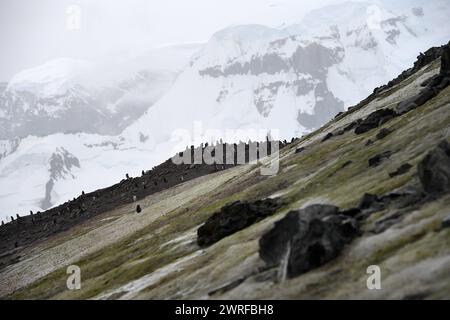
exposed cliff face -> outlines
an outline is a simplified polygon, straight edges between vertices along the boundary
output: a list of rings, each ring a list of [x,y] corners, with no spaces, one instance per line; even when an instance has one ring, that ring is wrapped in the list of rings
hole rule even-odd
[[[260,176],[259,165],[244,165],[209,174],[165,188],[137,200],[141,211],[136,213],[136,203],[127,203],[73,225],[67,230],[28,246],[20,246],[2,255],[0,296],[11,298],[92,298],[97,299],[202,298],[340,298],[374,299],[445,298],[450,297],[450,287],[447,280],[450,272],[450,234],[448,213],[450,207],[449,162],[450,90],[446,68],[450,47],[431,49],[437,56],[437,60],[420,58],[414,68],[386,86],[377,89],[371,97],[314,132],[283,148],[280,154],[280,172],[274,176]],[[66,266],[77,264],[82,272],[82,290],[71,291],[66,289]],[[367,285],[367,268],[374,265],[380,267],[382,290],[368,290]],[[209,241],[207,247],[198,247],[199,233],[203,238],[205,230],[220,230],[221,236]],[[234,211],[241,206],[246,209],[239,212],[245,223],[235,221]],[[112,189],[132,187],[134,181],[126,181]],[[400,106],[411,99],[415,102],[406,109]]]
[[[57,150],[52,155],[49,162],[49,168],[50,178],[46,185],[45,196],[41,203],[41,207],[45,210],[52,206],[51,198],[51,194],[53,190],[54,182],[59,179],[63,179],[67,176],[73,177],[73,174],[71,172],[72,167],[80,168],[80,164],[78,159],[63,148]]]
[[[299,124],[308,129],[317,128],[339,112],[344,111],[344,103],[333,95],[327,87],[327,81],[328,69],[332,66],[341,62],[344,56],[344,47],[329,48],[320,43],[311,42],[303,46],[299,46],[290,56],[285,54],[285,48],[288,38],[269,43],[268,53],[259,52],[250,57],[248,61],[232,61],[228,64],[205,68],[198,71],[200,76],[208,76],[214,78],[229,79],[240,76],[273,76],[284,74],[286,78],[295,78],[293,81],[280,80],[276,81],[261,82],[253,91],[253,101],[259,113],[264,117],[269,117],[278,97],[290,92],[299,97],[312,93],[316,101],[310,113],[300,111],[297,118]],[[219,103],[224,102],[230,93],[228,89],[223,89],[217,100]]]

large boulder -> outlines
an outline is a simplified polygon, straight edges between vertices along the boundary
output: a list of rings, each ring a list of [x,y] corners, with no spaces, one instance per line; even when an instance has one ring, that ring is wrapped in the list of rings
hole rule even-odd
[[[370,167],[376,167],[380,165],[383,160],[388,159],[392,156],[392,152],[388,150],[388,151],[383,152],[372,157],[368,160],[369,166]]]
[[[254,202],[238,201],[222,207],[221,210],[215,213],[198,229],[197,234],[198,235],[197,242],[199,246],[207,246],[219,241],[219,240],[264,219],[273,214],[283,205],[280,199],[266,199],[264,200],[259,200]]]
[[[440,75],[448,77],[450,77],[450,41],[444,48],[441,57],[441,64]]]
[[[260,247],[259,252],[260,256],[268,266],[286,265],[286,276],[290,278],[297,276],[310,270],[319,267],[337,257],[345,245],[352,241],[359,233],[357,223],[355,219],[340,213],[337,207],[329,205],[318,205],[309,206],[306,208],[289,212],[284,218],[275,223],[275,226],[267,233],[263,235],[259,242]]]
[[[365,119],[358,123],[357,124],[355,130],[355,134],[362,134],[380,126],[393,118],[397,116],[396,112],[388,107],[383,109],[377,110],[372,113]]]
[[[434,149],[428,153],[425,157],[418,165],[418,174],[423,188],[426,193],[434,196],[442,194],[450,190],[450,146],[448,142],[444,140]]]

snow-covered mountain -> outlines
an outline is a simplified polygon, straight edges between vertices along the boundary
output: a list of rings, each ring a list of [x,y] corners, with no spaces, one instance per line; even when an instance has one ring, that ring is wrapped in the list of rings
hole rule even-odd
[[[116,135],[138,118],[170,88],[180,71],[198,46],[194,45],[168,47],[150,51],[143,57],[98,63],[64,58],[50,61],[40,66],[21,72],[12,78],[9,83],[0,87],[0,139],[23,138],[29,135],[44,136],[57,133],[94,133],[110,135]]]
[[[7,139],[32,135],[44,136],[61,132],[65,133],[78,132],[109,134],[117,134],[145,112],[170,86],[175,78],[175,73],[145,70],[136,73],[129,79],[116,85],[100,87],[85,86],[75,82],[69,82],[62,78],[50,79],[43,82],[30,82],[15,78],[0,96],[0,121],[1,127],[0,138]],[[61,64],[57,61],[52,63]],[[42,70],[39,67],[36,71]],[[21,77],[29,73],[24,73]]]
[[[98,67],[81,63],[64,75],[59,66],[53,77],[46,77],[44,72],[22,73],[6,86],[0,86],[1,98],[16,104],[0,104],[1,133],[0,150],[0,214],[4,216],[48,208],[80,194],[82,190],[89,191],[117,182],[127,173],[136,175],[171,156],[180,146],[179,137],[173,135],[181,129],[192,131],[194,123],[201,122],[203,130],[256,129],[279,130],[282,139],[298,136],[319,127],[336,114],[370,94],[374,88],[389,81],[411,65],[420,51],[449,41],[450,31],[446,24],[450,11],[447,1],[404,1],[378,6],[365,3],[348,3],[313,11],[297,24],[276,28],[258,25],[240,25],[221,30],[196,52],[176,78],[155,69],[135,69],[127,77],[105,76],[102,82],[98,80]],[[182,57],[190,57],[195,50],[186,49]],[[147,93],[155,99],[139,99]],[[145,101],[142,105],[129,101]]]
[[[398,8],[399,13],[364,3],[350,3],[329,7],[309,13],[301,23],[280,29],[256,25],[236,26],[217,32],[208,43],[193,59],[190,66],[180,76],[170,91],[134,125],[125,130],[126,135],[136,138],[149,122],[154,124],[148,134],[158,141],[166,140],[166,133],[181,128],[190,129],[194,120],[202,121],[205,128],[217,129],[230,128],[270,128],[279,129],[283,138],[300,135],[323,124],[339,112],[363,99],[376,87],[387,82],[412,64],[419,52],[433,45],[446,43],[450,37],[450,28],[444,26],[450,9],[447,3],[437,1],[422,8]]]

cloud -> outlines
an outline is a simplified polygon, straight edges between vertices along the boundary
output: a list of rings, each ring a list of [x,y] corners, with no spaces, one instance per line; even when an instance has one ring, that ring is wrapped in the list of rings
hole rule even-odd
[[[325,5],[343,2],[343,0],[324,0],[316,1],[294,0],[130,0],[111,1],[107,0],[42,0],[38,1],[20,0],[1,0],[0,5],[0,37],[3,41],[0,53],[0,81],[5,81],[21,70],[35,66],[49,60],[61,57],[101,60],[113,56],[136,55],[153,47],[166,43],[179,43],[207,41],[214,32],[231,25],[254,23],[275,26],[300,20],[307,11]],[[73,18],[73,10],[67,10],[71,5],[80,8],[80,28],[67,28],[67,20]]]

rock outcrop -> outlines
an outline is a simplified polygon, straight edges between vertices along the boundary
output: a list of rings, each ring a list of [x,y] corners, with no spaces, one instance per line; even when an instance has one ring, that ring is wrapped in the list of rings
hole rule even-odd
[[[198,230],[197,235],[198,235],[197,242],[199,246],[205,246],[210,245],[220,240],[225,237],[245,228],[255,223],[264,219],[273,214],[282,206],[282,202],[278,199],[266,199],[264,200],[259,200],[254,202],[238,201],[222,207],[220,211],[212,215]]]
[[[437,196],[449,191],[450,189],[450,146],[448,142],[444,140],[434,149],[428,153],[418,166],[418,174],[424,190],[429,195]]]
[[[390,120],[394,118],[398,114],[393,110],[388,108],[384,108],[373,112],[368,117],[357,124],[355,130],[355,134],[362,134],[378,127]]]
[[[406,164],[402,164],[398,169],[394,171],[389,173],[389,175],[391,178],[405,174],[412,168],[412,167],[413,166],[408,163],[404,163]]]
[[[290,278],[297,276],[312,269],[319,267],[337,257],[346,244],[350,243],[359,234],[358,227],[356,220],[346,215],[341,214],[337,207],[329,205],[313,205],[303,209],[289,212],[284,218],[276,222],[272,230],[262,236],[259,242],[260,248],[259,253],[261,258],[270,266],[276,266],[281,264],[285,258],[286,275]]]
[[[386,151],[376,155],[368,160],[369,166],[370,167],[376,167],[380,165],[382,161],[391,157],[392,156],[392,152],[390,151]]]
[[[441,66],[440,73],[427,80],[423,85],[425,85],[425,87],[421,92],[414,96],[406,100],[401,102],[396,106],[395,111],[400,115],[404,114],[422,105],[439,94],[439,92],[446,88],[450,83],[450,43],[442,47],[441,62]]]

